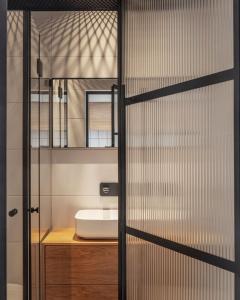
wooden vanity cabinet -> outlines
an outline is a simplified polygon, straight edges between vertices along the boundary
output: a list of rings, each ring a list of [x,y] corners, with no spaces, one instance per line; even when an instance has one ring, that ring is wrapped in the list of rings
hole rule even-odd
[[[63,299],[76,300],[118,300],[118,248],[117,241],[107,241],[85,240],[75,239],[73,230],[69,230],[60,237],[60,231],[51,232],[47,238],[43,241],[44,257],[44,271],[45,283],[44,292],[46,300],[59,300]]]

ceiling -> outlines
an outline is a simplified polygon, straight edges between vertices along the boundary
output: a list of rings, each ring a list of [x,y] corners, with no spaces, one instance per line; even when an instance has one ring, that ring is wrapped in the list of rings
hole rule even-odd
[[[72,11],[76,10],[93,11],[114,11],[118,10],[119,0],[8,0],[8,10],[21,10],[44,11]]]

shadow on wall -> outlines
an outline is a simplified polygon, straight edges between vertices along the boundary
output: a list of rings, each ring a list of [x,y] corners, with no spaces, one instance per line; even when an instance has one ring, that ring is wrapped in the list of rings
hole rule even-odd
[[[117,13],[108,11],[100,12],[83,11],[79,12],[50,12],[44,15],[40,12],[33,13],[33,17],[41,33],[42,42],[50,54],[51,60],[52,77],[116,77],[117,73]]]

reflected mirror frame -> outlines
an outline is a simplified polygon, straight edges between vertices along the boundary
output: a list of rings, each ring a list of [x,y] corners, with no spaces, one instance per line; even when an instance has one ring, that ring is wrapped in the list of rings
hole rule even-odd
[[[105,77],[103,78],[53,78],[49,79],[50,91],[50,108],[49,112],[50,124],[51,124],[50,129],[50,147],[53,149],[63,149],[86,148],[90,148],[89,145],[88,131],[87,128],[89,123],[88,118],[86,97],[85,96],[86,110],[86,124],[85,122],[86,127],[85,134],[86,134],[85,147],[69,147],[69,135],[68,120],[69,102],[67,96],[67,107],[66,107],[64,123],[65,124],[66,132],[67,144],[64,145],[64,147],[58,146],[54,146],[53,121],[53,99],[54,93],[53,91],[54,81],[60,80],[64,80],[64,88],[68,95],[68,80],[115,80],[117,83],[117,78],[109,77]],[[109,86],[109,90],[86,90],[85,93],[86,95],[88,91],[91,94],[97,93],[102,94],[107,94],[111,95],[112,99],[112,109],[111,107],[112,115],[111,135],[112,137],[111,146],[107,147],[101,147],[102,149],[106,149],[118,147],[115,141],[115,137],[118,136],[118,130],[116,130],[114,122],[115,118],[118,118],[119,115],[115,116],[114,109],[114,97],[117,91],[118,94],[118,84],[114,84]],[[96,147],[91,147],[94,148]]]

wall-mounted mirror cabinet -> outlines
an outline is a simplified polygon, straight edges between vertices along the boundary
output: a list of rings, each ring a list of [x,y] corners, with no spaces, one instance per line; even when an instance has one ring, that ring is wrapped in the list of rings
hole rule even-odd
[[[36,130],[32,130],[31,142],[34,148],[39,147],[39,143],[36,143],[40,134],[40,147],[65,148],[106,148],[118,146],[118,91],[116,79],[66,79],[33,79],[32,84],[32,122],[35,126]]]

